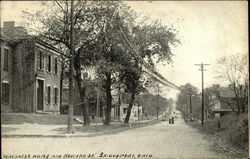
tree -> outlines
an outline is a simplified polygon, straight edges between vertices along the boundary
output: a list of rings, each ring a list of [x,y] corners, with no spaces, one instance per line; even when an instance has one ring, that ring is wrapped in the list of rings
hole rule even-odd
[[[119,23],[125,28],[126,28],[134,22],[132,12],[126,5],[119,2],[102,2],[102,5],[105,11],[101,16],[103,17],[103,27],[100,33],[98,40],[99,44],[100,54],[97,64],[97,72],[99,77],[102,81],[102,84],[106,92],[106,104],[105,121],[105,125],[110,125],[111,116],[112,96],[111,92],[113,88],[115,83],[119,82],[119,73],[121,69],[124,65],[122,66],[123,61],[131,61],[130,55],[126,52],[127,48],[123,41],[119,28],[117,16],[116,16],[119,11],[119,18],[123,19],[123,21]]]
[[[247,55],[235,54],[233,55],[225,56],[221,58],[217,61],[217,71],[216,69],[219,78],[225,80],[229,84],[229,88],[234,92],[236,99],[236,103],[238,115],[241,111],[243,113],[246,111],[248,102],[248,72]]]
[[[186,84],[181,86],[180,87],[180,92],[177,96],[177,102],[176,100],[177,108],[178,109],[184,113],[187,114],[191,113],[191,110],[193,115],[199,117],[201,113],[200,110],[201,110],[200,107],[201,100],[199,95],[198,94],[198,88],[194,86],[189,83]],[[191,99],[191,102],[190,101]],[[191,104],[191,107],[190,105]]]
[[[143,105],[145,111],[144,111],[146,118],[149,115],[155,115],[155,113],[157,118],[159,117],[157,116],[161,113],[165,112],[167,107],[171,107],[173,103],[173,99],[169,98],[170,99],[167,99],[163,97],[159,94],[155,95],[148,93],[144,93],[139,95],[141,100],[140,101],[141,105]]]
[[[128,123],[131,114],[131,110],[135,100],[135,95],[140,93],[139,92],[143,89],[142,81],[140,81],[142,73],[141,69],[139,68],[137,63],[132,63],[134,64],[127,65],[121,72],[121,81],[124,83],[125,87],[125,91],[129,93],[130,93],[130,97],[128,109],[124,123]]]
[[[81,100],[83,112],[84,121],[84,125],[90,125],[89,108],[86,101],[86,95],[87,85],[84,80],[83,75],[84,69],[98,64],[102,64],[103,60],[104,54],[108,55],[108,52],[103,52],[105,47],[106,50],[110,48],[107,43],[108,38],[104,38],[112,31],[109,24],[110,24],[109,20],[113,19],[111,10],[117,8],[116,2],[93,1],[89,2],[83,1],[75,1],[73,5],[74,9],[73,26],[74,30],[73,31],[75,37],[74,44],[75,49],[73,53],[69,55],[70,45],[70,30],[69,26],[72,24],[69,19],[70,19],[70,10],[69,1],[55,1],[51,2],[47,2],[48,8],[33,14],[26,12],[29,24],[27,25],[29,29],[53,45],[58,46],[64,47],[66,51],[65,53],[70,57],[73,56],[73,60],[75,72],[75,77],[77,84]],[[105,75],[109,77],[109,72]],[[109,52],[114,52],[112,47],[112,51],[109,50]],[[112,35],[114,38],[115,36],[113,33]],[[110,38],[109,40],[111,43],[112,41]],[[111,6],[110,8],[107,6]]]
[[[125,121],[125,123],[128,123],[130,114],[134,101],[135,95],[138,94],[142,85],[141,83],[142,79],[142,66],[146,67],[154,71],[155,67],[155,63],[161,62],[163,61],[169,63],[172,61],[172,54],[171,50],[170,45],[175,45],[180,42],[177,38],[173,28],[165,27],[167,26],[162,26],[160,22],[157,21],[153,24],[149,24],[139,25],[131,28],[132,32],[128,32],[124,33],[122,27],[121,28],[125,41],[130,48],[130,52],[133,56],[132,58],[133,63],[132,66],[127,64],[126,65],[131,67],[134,69],[129,70],[129,72],[127,68],[127,74],[131,75],[130,79],[125,80],[127,89],[131,94],[131,98],[129,107]],[[133,87],[129,86],[133,85]]]

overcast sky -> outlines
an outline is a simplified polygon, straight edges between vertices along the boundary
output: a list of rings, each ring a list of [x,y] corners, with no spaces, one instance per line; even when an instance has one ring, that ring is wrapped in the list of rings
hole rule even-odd
[[[199,67],[194,65],[202,62],[211,64],[209,65],[204,73],[205,79],[205,87],[218,83],[223,83],[218,79],[214,78],[214,71],[216,68],[215,61],[222,56],[237,53],[246,54],[248,53],[247,14],[247,2],[241,1],[207,1],[203,2],[199,1],[155,1],[151,2],[147,1],[127,1],[126,3],[132,7],[137,12],[139,16],[147,16],[151,20],[160,19],[162,23],[167,25],[171,24],[179,30],[178,36],[183,43],[174,49],[173,47],[174,61],[172,65],[166,66],[158,65],[158,71],[170,81],[177,85],[181,85],[189,82],[199,88],[201,87],[201,72],[199,71]],[[28,8],[35,10],[40,7],[37,2],[33,1],[24,2],[14,1],[1,1],[1,27],[4,20],[5,21],[15,20],[18,26],[21,19],[21,11]],[[172,98],[177,91],[167,91],[168,97],[172,96]]]

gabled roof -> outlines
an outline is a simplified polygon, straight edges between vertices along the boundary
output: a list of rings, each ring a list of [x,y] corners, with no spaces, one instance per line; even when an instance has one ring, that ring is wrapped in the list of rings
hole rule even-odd
[[[219,97],[226,98],[235,98],[235,95],[233,91],[228,88],[220,88],[219,91]]]

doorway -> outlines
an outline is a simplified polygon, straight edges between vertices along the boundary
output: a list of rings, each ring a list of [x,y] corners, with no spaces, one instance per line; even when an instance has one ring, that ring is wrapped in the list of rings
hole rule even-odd
[[[37,110],[39,111],[43,111],[43,107],[44,105],[43,100],[44,102],[43,98],[44,100],[44,81],[42,80],[37,80],[38,84],[37,82]]]

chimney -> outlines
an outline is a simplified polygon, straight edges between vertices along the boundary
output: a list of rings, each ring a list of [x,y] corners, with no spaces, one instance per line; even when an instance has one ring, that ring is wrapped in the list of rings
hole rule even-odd
[[[4,22],[3,28],[3,32],[6,36],[11,37],[12,37],[15,29],[15,22],[13,21],[8,21]]]
[[[6,28],[10,29],[11,27],[13,29],[15,26],[15,22],[13,21],[6,21],[6,23],[5,21],[3,26],[6,30]]]
[[[26,36],[27,34],[27,32],[24,28],[20,27],[15,27],[15,22],[13,21],[6,21],[5,23],[4,21],[3,29],[2,27],[3,32],[7,37],[12,38]]]

